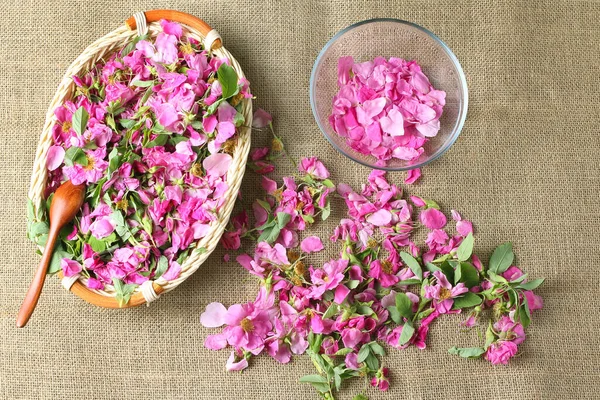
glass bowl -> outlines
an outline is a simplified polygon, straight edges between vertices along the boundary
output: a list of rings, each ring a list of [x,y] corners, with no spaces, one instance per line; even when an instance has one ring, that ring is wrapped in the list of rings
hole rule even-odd
[[[349,158],[368,167],[393,171],[414,169],[425,165],[438,158],[448,150],[457,139],[463,126],[467,114],[468,94],[465,76],[459,62],[448,46],[430,31],[413,23],[395,19],[371,19],[354,24],[336,34],[323,48],[315,61],[310,80],[310,100],[312,110],[319,127],[325,136],[336,149]],[[394,57],[417,61],[435,89],[446,91],[446,104],[441,115],[439,133],[424,145],[424,153],[416,160],[406,161],[393,158],[384,165],[377,165],[375,156],[362,154],[354,150],[346,143],[346,139],[335,133],[328,120],[332,112],[332,99],[338,91],[337,76],[338,59],[344,56],[353,56],[356,63],[372,60],[377,56]]]

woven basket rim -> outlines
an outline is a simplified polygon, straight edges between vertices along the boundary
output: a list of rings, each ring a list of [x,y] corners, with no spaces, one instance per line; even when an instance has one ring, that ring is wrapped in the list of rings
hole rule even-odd
[[[56,121],[53,110],[73,95],[75,84],[71,76],[76,75],[127,45],[130,40],[137,36],[137,32],[123,25],[105,35],[90,45],[74,60],[65,73],[49,106],[44,126],[38,143],[28,197],[32,202],[36,211],[41,205],[46,184],[47,174],[46,163],[48,150],[52,142],[52,128]],[[205,237],[193,242],[196,248],[206,248],[205,252],[201,253],[193,251],[182,264],[182,270],[179,277],[168,282],[162,278],[153,281],[153,287],[158,294],[172,290],[192,275],[215,249],[228,222],[236,200],[244,173],[249,152],[252,120],[252,99],[241,100],[245,125],[238,128],[236,148],[233,153],[233,160],[226,179],[229,187],[225,194],[225,202],[217,213],[217,220],[211,222],[209,232]],[[77,279],[81,284],[78,289],[71,291],[91,303],[105,307],[118,308],[94,300],[101,296],[114,299],[116,294],[112,285],[106,285],[107,290],[94,290],[86,287],[87,278],[82,276]],[[213,56],[228,59],[240,78],[245,76],[238,62],[224,47],[212,50]],[[199,30],[182,23],[184,35],[203,42],[205,37]],[[148,37],[155,37],[161,30],[158,22],[153,22],[148,25]],[[128,303],[123,308],[145,304],[146,300],[142,297],[140,302],[141,288],[137,287],[134,296],[139,300],[132,304]],[[61,271],[57,275],[63,279]],[[89,291],[89,296],[85,296],[85,291]]]

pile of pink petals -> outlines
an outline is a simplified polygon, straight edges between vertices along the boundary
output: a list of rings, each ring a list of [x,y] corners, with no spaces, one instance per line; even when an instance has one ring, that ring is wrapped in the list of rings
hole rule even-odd
[[[542,307],[542,299],[532,292],[543,280],[531,280],[512,264],[514,259],[511,244],[504,244],[495,251],[486,268],[473,251],[473,225],[454,210],[450,220],[433,201],[404,196],[401,188],[389,182],[384,172],[374,170],[359,192],[344,184],[337,185],[335,195],[326,167],[316,158],[305,158],[300,163],[300,177],[284,177],[282,185],[265,177],[262,182],[267,196],[255,202],[253,208],[256,222],[251,226],[245,212],[234,218],[223,240],[226,249],[238,249],[242,239],[257,240],[254,253],[238,255],[237,261],[258,279],[258,293],[255,300],[227,307],[217,302],[208,304],[200,320],[205,327],[224,327],[220,332],[206,337],[205,346],[211,350],[232,349],[225,368],[230,371],[244,370],[253,356],[265,353],[282,363],[290,362],[292,355],[309,354],[316,368],[316,373],[299,379],[313,385],[323,398],[332,399],[344,380],[364,376],[372,386],[386,391],[389,386],[390,371],[382,365],[381,357],[386,353],[384,346],[402,349],[412,345],[424,350],[429,329],[438,318],[448,314],[468,313],[462,327],[481,327],[487,331],[485,342],[471,348],[451,348],[450,353],[469,358],[483,357],[494,364],[506,364],[526,337],[523,329],[529,325],[532,311]],[[330,242],[341,249],[334,258],[319,263],[318,253],[325,249],[324,241],[309,232],[316,215],[322,214],[332,195],[344,200],[348,214],[334,230]],[[419,245],[412,240],[416,229],[426,229],[426,242]],[[486,309],[491,311],[493,322],[479,324],[480,314]]]
[[[135,286],[160,277],[169,280],[179,277],[182,262],[193,250],[197,241],[206,235],[224,202],[228,189],[227,176],[236,142],[237,129],[244,122],[240,100],[251,97],[246,79],[239,78],[227,59],[215,58],[196,41],[185,36],[180,25],[162,20],[162,31],[153,39],[140,37],[130,46],[116,53],[82,76],[75,76],[76,95],[55,110],[56,122],[48,155],[48,196],[65,180],[87,185],[85,205],[67,234],[62,236],[56,253],[62,256],[51,268],[54,272],[61,268],[66,277],[83,274],[90,289],[101,289],[113,284],[119,300],[126,302]],[[42,245],[47,231],[47,219],[43,214],[32,226],[31,238]]]
[[[435,89],[416,61],[408,61],[393,57],[388,60],[382,57],[377,57],[372,61],[356,63],[351,56],[340,58],[338,62],[338,82],[339,90],[333,99],[332,113],[328,119],[335,133],[345,138],[348,145],[357,152],[375,157],[383,165],[392,158],[409,161],[418,159],[424,151],[423,146],[430,137],[436,136],[440,128],[440,120],[445,102],[446,93]]]

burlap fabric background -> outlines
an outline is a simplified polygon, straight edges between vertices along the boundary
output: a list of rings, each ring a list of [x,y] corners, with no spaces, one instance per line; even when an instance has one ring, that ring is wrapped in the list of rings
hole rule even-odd
[[[462,135],[448,154],[424,170],[424,178],[411,192],[438,200],[446,209],[457,208],[477,225],[476,247],[486,260],[495,245],[512,239],[521,266],[533,275],[548,277],[541,291],[546,308],[536,313],[521,355],[509,367],[494,367],[483,361],[463,360],[447,354],[448,346],[475,344],[476,336],[459,332],[460,317],[448,317],[433,326],[426,350],[393,351],[386,359],[392,372],[393,388],[387,393],[370,392],[371,398],[528,399],[600,398],[598,244],[600,233],[599,165],[600,3],[593,1],[370,1],[257,2],[249,0],[177,1],[91,1],[87,2],[10,0],[0,6],[0,199],[0,397],[7,399],[57,398],[98,399],[152,398],[183,399],[316,399],[312,388],[296,383],[299,376],[312,372],[312,364],[302,357],[283,367],[266,356],[256,359],[244,374],[224,372],[228,352],[210,352],[201,346],[208,331],[200,327],[199,316],[207,302],[217,300],[227,304],[253,299],[257,284],[235,263],[222,263],[223,253],[214,254],[195,276],[148,308],[114,311],[95,308],[66,292],[55,279],[49,279],[35,315],[26,329],[15,329],[15,316],[39,259],[25,236],[25,199],[36,144],[48,103],[68,64],[91,42],[119,25],[135,11],[156,8],[178,9],[200,16],[219,30],[227,47],[242,64],[258,98],[255,104],[273,112],[277,128],[295,157],[317,154],[331,167],[334,179],[356,185],[365,180],[369,171],[339,156],[321,136],[311,114],[308,96],[309,74],[318,51],[334,33],[352,23],[371,17],[394,17],[413,21],[432,30],[450,45],[463,65],[470,89],[470,111]],[[257,181],[250,173],[242,188],[246,204],[255,197]],[[341,395],[347,399],[362,388],[358,381]],[[291,173],[293,169],[281,161],[279,172]],[[316,227],[322,234],[329,232],[332,224]],[[399,183],[405,175],[391,174],[391,179]],[[267,141],[256,134],[255,144]],[[332,217],[342,216],[340,206]]]

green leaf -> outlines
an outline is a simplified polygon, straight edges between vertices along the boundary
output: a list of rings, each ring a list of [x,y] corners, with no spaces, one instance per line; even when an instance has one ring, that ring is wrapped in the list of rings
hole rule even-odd
[[[365,361],[370,354],[371,353],[371,349],[369,345],[368,344],[364,344],[359,351],[357,357],[357,362],[361,363]]]
[[[313,385],[317,390],[323,393],[330,391],[329,381],[324,377],[320,375],[312,374],[314,375],[307,375],[300,378],[299,381],[303,383],[309,383]]]
[[[238,90],[238,76],[234,69],[227,64],[223,63],[217,70],[217,76],[218,80],[221,85],[222,89],[222,98],[227,99],[237,94]]]
[[[351,399],[354,400],[369,400],[368,397],[362,394],[359,394],[355,396]]]
[[[471,257],[473,249],[474,242],[474,238],[472,233],[469,233],[467,237],[464,238],[460,246],[458,247],[457,252],[457,257],[459,261],[465,261],[469,259]]]
[[[515,288],[526,290],[533,290],[540,286],[543,282],[544,282],[545,278],[539,278],[541,279],[536,279],[519,285]]]
[[[441,269],[437,266],[430,262],[426,262],[425,265],[426,269],[432,273],[436,271],[441,271]]]
[[[358,314],[368,316],[375,314],[375,313],[371,307],[367,305],[362,304],[362,305],[357,306],[356,311]]]
[[[121,119],[120,118],[119,123],[122,127],[126,129],[130,129],[134,127],[138,121],[131,119]]]
[[[360,283],[360,281],[358,280],[351,280],[346,283],[347,288],[353,290],[351,289],[355,289]]]
[[[386,353],[384,349],[379,343],[375,342],[371,342],[369,346],[370,346],[373,353],[377,355],[384,356],[385,356]]]
[[[146,40],[148,36],[146,34],[144,35],[136,36],[135,38],[124,47],[121,53],[121,57],[124,57],[130,54],[135,48],[137,43],[141,40]]]
[[[55,250],[52,256],[47,273],[47,274],[52,275],[56,273],[61,270],[61,262],[63,258],[73,259],[73,255],[65,251],[61,250]]]
[[[423,276],[422,269],[418,261],[410,254],[406,252],[401,252],[400,255],[405,264],[409,267],[416,277],[420,280],[422,280]]]
[[[369,369],[373,371],[377,371],[379,368],[379,361],[377,357],[373,354],[371,352],[365,361],[365,363]]]
[[[154,277],[156,279],[160,277],[167,271],[168,267],[168,260],[166,257],[161,255],[157,264]]]
[[[134,80],[131,84],[132,86],[143,87],[151,87],[155,85],[155,81],[153,80],[144,81],[140,80]]]
[[[91,235],[88,240],[87,242],[92,248],[96,253],[101,252],[105,250],[106,248],[106,242],[102,240],[96,238],[92,235]]]
[[[409,319],[404,325],[399,339],[399,345],[404,345],[409,342],[413,335],[415,331],[415,329]]]
[[[448,281],[453,282],[454,282],[454,273],[455,275],[454,269],[447,260],[440,265],[440,269],[444,274],[448,280]]]
[[[85,166],[88,164],[88,160],[86,154],[82,149],[78,147],[73,146],[66,150],[64,160],[66,166],[72,166],[76,163]]]
[[[238,112],[237,112],[235,116],[233,121],[235,126],[238,127],[242,126],[245,122],[245,119],[242,113]]]
[[[328,200],[326,205],[324,206],[326,207],[321,208],[321,217],[324,222],[330,215],[331,213],[331,208],[329,200]]]
[[[27,217],[29,221],[32,221],[37,218],[36,217],[35,212],[35,208],[33,203],[31,199],[27,198]]]
[[[496,336],[493,329],[492,321],[490,320],[486,331],[485,338],[485,343],[484,348],[486,349],[496,340]]]
[[[260,199],[256,199],[256,201],[261,207],[267,211],[271,211],[271,207],[269,203],[265,201]]]
[[[115,289],[116,294],[116,298],[119,303],[120,308],[121,307],[129,302],[132,294],[134,293],[135,289],[138,285],[132,284],[125,284],[120,280],[116,278],[113,278],[113,285]]]
[[[522,303],[519,309],[519,318],[521,323],[525,329],[530,325],[531,321],[531,316],[527,298],[528,297],[524,296],[523,297]]]
[[[434,201],[433,200],[429,200],[425,199],[424,201],[425,203],[426,209],[430,208],[434,208],[440,210],[440,206]]]
[[[339,350],[333,355],[338,356],[344,356],[354,351],[353,350],[352,348],[343,348]]]
[[[148,142],[144,145],[145,148],[149,148],[159,146],[164,146],[167,142],[169,138],[169,135],[165,134],[158,134],[155,139]]]
[[[402,317],[399,312],[397,308],[394,306],[390,306],[386,308],[389,312],[389,315],[393,322],[397,324],[401,324],[403,321]]]
[[[29,238],[32,239],[32,240],[41,235],[48,234],[49,232],[49,226],[47,222],[43,221],[39,221],[39,222],[30,223],[28,235],[29,233]]]
[[[482,303],[482,298],[476,294],[471,292],[467,292],[462,296],[454,299],[453,307],[452,308],[456,310],[466,308],[473,307]]]
[[[339,307],[336,303],[332,303],[325,312],[322,317],[323,319],[327,319],[333,317],[338,312],[339,308]]]
[[[512,248],[512,243],[508,242],[497,247],[494,251],[490,259],[489,264],[489,270],[494,273],[499,274],[504,272],[512,265],[514,258],[514,254]]]
[[[421,282],[419,279],[410,278],[412,279],[402,280],[404,281],[400,281],[395,285],[402,286],[408,286],[418,284]]]
[[[143,105],[146,103],[152,94],[153,92],[152,87],[149,87],[144,94],[141,100],[140,99],[140,104]]]
[[[335,188],[335,186],[333,182],[329,179],[326,179],[321,182],[324,186],[325,186],[329,188]]]
[[[280,229],[282,229],[288,224],[291,219],[291,215],[288,213],[282,212],[278,212],[277,215],[277,222]]]
[[[465,348],[461,348],[453,347],[447,351],[451,354],[456,355],[457,355],[464,358],[479,358],[484,354],[486,350],[483,348],[479,347]]]
[[[83,107],[79,107],[73,115],[72,120],[72,126],[74,130],[77,134],[82,135],[86,129],[89,116],[88,112]]]
[[[455,272],[455,278],[454,280],[455,284],[462,282],[469,288],[473,287],[479,284],[480,280],[479,272],[472,264],[465,262],[461,262]]]
[[[121,162],[121,158],[117,147],[114,147],[111,151],[108,156],[109,161],[109,165],[107,171],[107,176],[109,176],[120,167]]]
[[[395,301],[396,307],[400,315],[407,319],[411,319],[413,315],[412,309],[413,303],[405,293],[400,292],[396,294]]]

